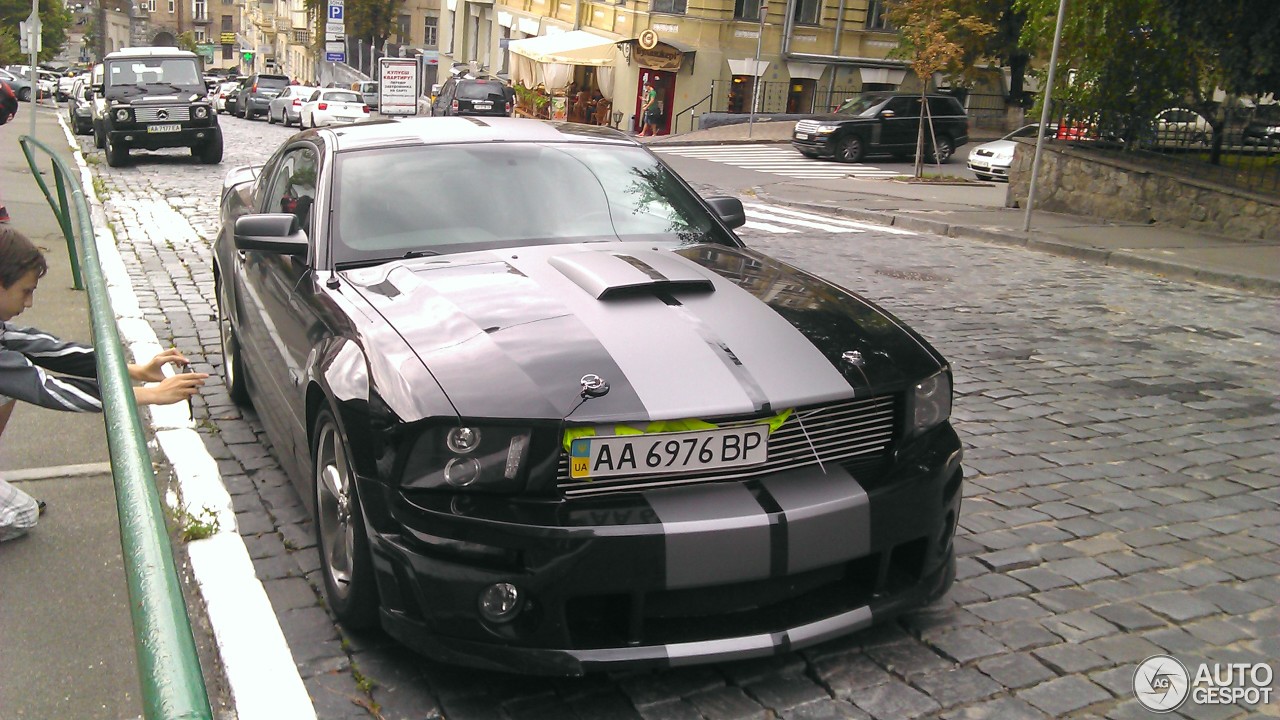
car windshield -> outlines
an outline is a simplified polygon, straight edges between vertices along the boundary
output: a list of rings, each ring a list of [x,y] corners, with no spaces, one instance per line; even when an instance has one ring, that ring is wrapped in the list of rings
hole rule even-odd
[[[503,88],[500,84],[483,81],[476,81],[468,83],[460,83],[456,94],[457,98],[469,100],[496,100],[500,102],[504,100]]]
[[[206,90],[195,60],[186,58],[127,58],[107,62],[107,86],[160,86],[163,91],[178,91],[189,90],[202,93]]]
[[[876,95],[862,95],[845,101],[836,111],[837,114],[864,117],[869,117],[874,116],[876,110],[884,101],[884,97]]]
[[[591,144],[492,143],[384,149],[338,154],[335,168],[333,253],[336,264],[400,258],[417,252],[444,253],[519,246],[596,241],[643,241],[668,243],[733,242],[679,180],[643,149]]]

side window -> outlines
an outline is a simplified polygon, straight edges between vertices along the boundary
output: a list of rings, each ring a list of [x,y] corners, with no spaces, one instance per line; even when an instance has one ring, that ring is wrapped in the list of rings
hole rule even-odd
[[[885,110],[890,110],[894,112],[897,117],[918,117],[920,113],[920,103],[919,98],[911,97],[894,97],[886,105]]]
[[[935,117],[942,116],[957,116],[965,114],[963,109],[956,100],[950,98],[936,97],[928,99],[930,114]]]
[[[317,88],[317,90],[313,92],[311,96],[308,98],[308,102],[310,102],[318,100],[320,96],[320,92]]]
[[[264,212],[293,213],[298,217],[301,228],[311,237],[312,233],[311,222],[311,211],[316,193],[317,170],[316,153],[311,147],[301,147],[287,152],[277,167],[264,208]]]

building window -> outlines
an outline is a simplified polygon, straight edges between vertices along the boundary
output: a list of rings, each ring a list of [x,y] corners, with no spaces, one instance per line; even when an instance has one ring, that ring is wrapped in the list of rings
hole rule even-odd
[[[793,19],[797,24],[814,25],[819,23],[820,0],[796,0]]]
[[[760,17],[760,0],[735,0],[734,13],[734,19],[739,20],[759,21]]]
[[[222,53],[222,60],[227,61],[231,61],[234,57],[234,47],[229,45],[225,45],[221,47]]]
[[[156,11],[156,7],[155,0],[148,0],[145,4],[146,7],[149,12],[153,13]]]
[[[687,7],[687,0],[653,0],[651,7],[652,12],[676,14],[685,14]]]
[[[293,31],[293,42],[296,44],[305,45],[309,44],[309,31],[306,29],[295,29]]]
[[[229,15],[221,15],[221,32],[233,32],[233,17]]]
[[[199,21],[207,20],[207,6],[205,0],[195,0],[194,5],[194,20]]]
[[[206,34],[204,28],[198,28],[193,30],[194,38],[197,43],[204,43],[206,40]]]
[[[403,45],[411,43],[410,32],[410,28],[411,16],[402,14],[398,16],[397,32],[398,38],[396,42]]]
[[[434,16],[426,16],[424,26],[424,38],[423,43],[425,48],[435,48],[438,44],[438,22],[439,18]]]
[[[176,12],[176,0],[168,0],[168,13],[172,15]]]
[[[869,0],[866,18],[866,29],[870,30],[888,32],[897,30],[886,18],[886,0]]]

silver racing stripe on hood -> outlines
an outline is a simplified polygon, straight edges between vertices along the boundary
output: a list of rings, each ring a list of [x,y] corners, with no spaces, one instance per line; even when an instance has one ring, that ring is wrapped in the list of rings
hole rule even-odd
[[[599,301],[550,262],[558,255],[582,252],[582,246],[552,246],[521,249],[517,256],[503,259],[571,309],[594,334],[626,376],[653,420],[748,414],[763,410],[761,399],[773,410],[854,397],[850,383],[798,329],[750,293],[683,256],[642,243],[610,243],[601,254],[634,258],[668,277],[676,267],[684,274],[697,273],[711,281],[712,291],[655,288],[653,293],[638,292]],[[613,258],[620,267],[631,263],[622,257]]]

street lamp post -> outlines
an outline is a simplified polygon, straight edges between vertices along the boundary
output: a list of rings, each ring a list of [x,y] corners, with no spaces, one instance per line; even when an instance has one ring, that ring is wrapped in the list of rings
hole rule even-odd
[[[749,112],[748,139],[752,137],[754,121],[756,110],[756,105],[759,94],[760,77],[759,66],[764,26],[768,8],[767,2],[761,0],[759,12],[760,17],[756,49],[753,68],[753,78],[751,104]]]
[[[1040,165],[1045,131],[1048,123],[1058,55],[1066,8],[1067,0],[1060,0],[1045,91],[1042,108],[1040,123],[1037,131],[1037,138],[1032,167],[1025,214],[1023,231],[1028,233],[1030,229],[1037,183],[1038,172]]]

